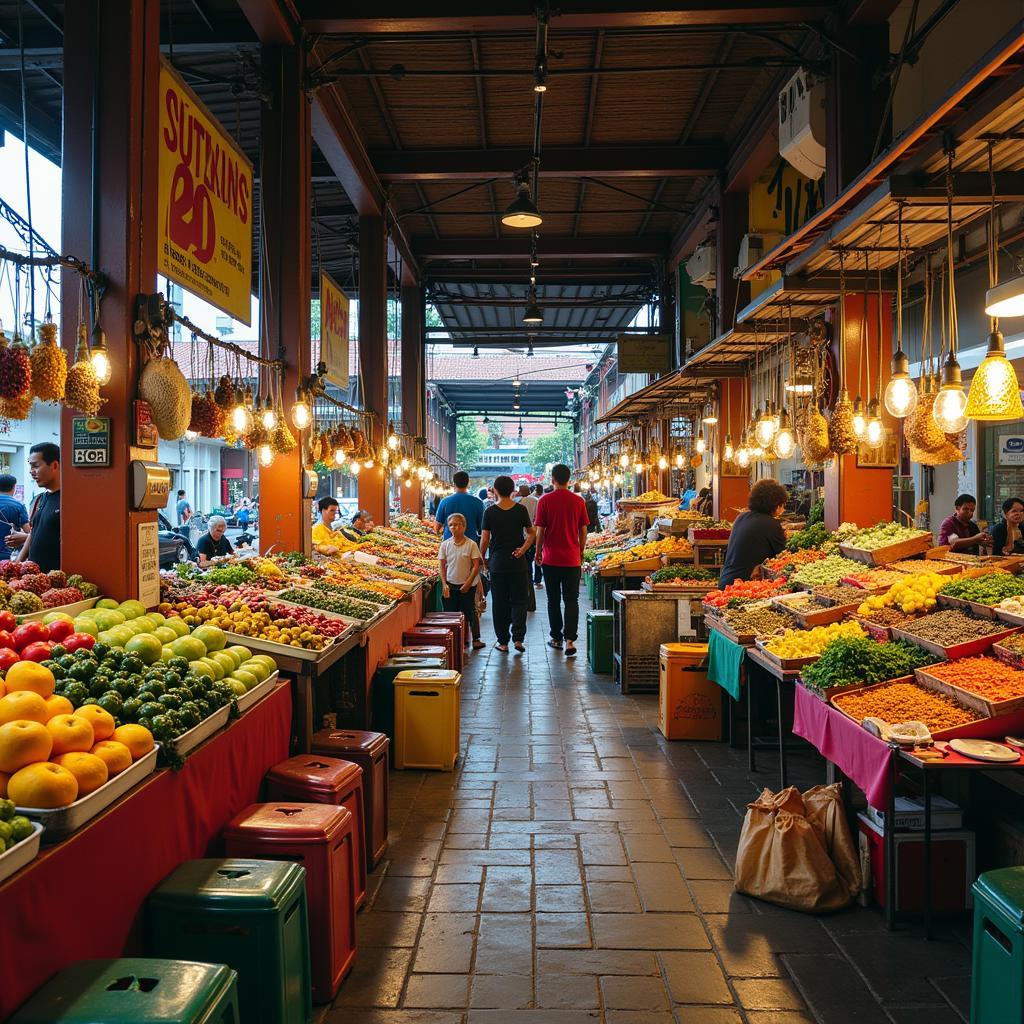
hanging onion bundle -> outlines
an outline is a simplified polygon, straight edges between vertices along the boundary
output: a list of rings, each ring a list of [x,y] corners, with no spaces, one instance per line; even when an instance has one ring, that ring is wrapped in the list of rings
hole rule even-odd
[[[46,322],[39,327],[40,340],[31,353],[30,359],[32,392],[40,401],[55,402],[63,402],[65,398],[66,383],[68,371],[67,360],[64,352],[57,344],[57,325],[52,322]]]
[[[191,413],[189,429],[205,437],[212,438],[220,438],[223,434],[225,417],[222,409],[217,405],[212,392],[208,389],[204,395],[193,394],[191,401]]]
[[[911,460],[919,464],[933,466],[964,461],[965,457],[960,448],[954,443],[944,436],[943,443],[937,451],[932,451],[919,448],[908,440],[908,444]]]
[[[829,439],[829,422],[816,406],[812,406],[808,411],[801,425],[798,429],[798,437],[801,450],[808,462],[816,463],[825,461],[832,455]]]
[[[273,451],[277,454],[288,454],[296,448],[297,443],[288,426],[284,422],[280,422],[270,434],[270,438],[269,443]]]
[[[67,407],[89,416],[97,414],[103,403],[100,394],[100,385],[89,355],[85,323],[80,323],[78,331],[78,339],[74,363],[67,372],[64,391],[64,402]]]
[[[853,406],[847,391],[844,387],[839,393],[834,407],[832,411],[828,429],[829,443],[832,451],[837,455],[852,454],[856,452],[858,443],[853,427]]]
[[[905,428],[908,444],[922,452],[936,454],[940,453],[949,441],[936,423],[932,413],[937,394],[932,388],[930,379],[925,393],[921,395],[915,408],[905,420]]]
[[[235,401],[235,387],[234,382],[229,375],[224,375],[219,380],[214,393],[214,399],[216,403],[221,409],[226,410],[230,409]]]
[[[243,446],[250,451],[255,449],[264,444],[270,443],[270,433],[262,423],[259,417],[255,417],[252,430],[247,434],[242,437]]]
[[[0,399],[11,400],[23,398],[27,394],[31,395],[31,363],[29,354],[19,336],[15,335],[13,343],[9,343],[5,335],[0,331]]]
[[[31,390],[27,390],[21,395],[13,399],[0,399],[0,418],[11,421],[23,421],[27,419],[31,411],[34,400]]]
[[[141,398],[149,403],[153,422],[161,438],[165,440],[177,440],[183,436],[190,423],[192,410],[191,391],[186,379],[175,361],[162,355],[157,355],[146,363],[140,376],[138,391]]]

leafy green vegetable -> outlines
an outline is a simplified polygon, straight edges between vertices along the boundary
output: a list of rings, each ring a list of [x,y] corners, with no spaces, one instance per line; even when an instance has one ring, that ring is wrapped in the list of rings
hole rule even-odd
[[[992,573],[982,576],[960,580],[953,580],[942,587],[941,593],[949,597],[986,604],[995,604],[1008,597],[1024,595],[1024,579],[1005,573]]]
[[[824,499],[820,499],[811,506],[808,518],[808,526],[823,522],[824,518]]]
[[[927,651],[902,641],[879,643],[867,638],[839,637],[826,645],[817,661],[801,671],[803,682],[810,688],[821,691],[829,687],[869,685],[912,674],[915,668],[934,663],[939,659]]]
[[[668,582],[680,579],[708,582],[717,581],[719,574],[719,569],[695,568],[697,567],[676,564],[667,566],[657,570],[651,575],[652,582]]]
[[[820,546],[829,537],[830,532],[823,522],[816,522],[791,535],[785,547],[790,551],[796,551]]]

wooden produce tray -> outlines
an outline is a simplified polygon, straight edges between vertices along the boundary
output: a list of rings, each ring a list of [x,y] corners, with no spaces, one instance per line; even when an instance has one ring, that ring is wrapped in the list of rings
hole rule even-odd
[[[226,631],[229,644],[243,645],[256,653],[291,657],[305,661],[316,661],[330,653],[336,644],[348,636],[350,631],[346,630],[321,649],[317,651],[303,648],[298,648],[268,640],[260,639]]]
[[[93,597],[69,604],[43,609],[39,611],[15,616],[19,624],[29,621],[40,621],[47,615],[53,612],[59,612],[69,615],[73,618],[79,615],[84,611],[92,609],[97,603],[100,597]]]
[[[872,550],[861,549],[850,545],[840,545],[840,552],[846,557],[870,565],[884,565],[894,561],[898,561],[927,551],[933,546],[930,532],[900,542]]]
[[[692,564],[694,555],[692,549],[688,552],[678,551],[666,552],[660,556],[663,565],[680,564]]]
[[[806,593],[802,592],[798,594],[789,594],[777,595],[771,598],[771,602],[793,617],[795,621],[805,628],[835,623],[847,617],[849,606],[836,605],[822,608],[816,611],[804,612],[795,609],[791,606],[795,601],[805,599]]]
[[[1017,651],[1005,646],[1001,643],[995,643],[991,650],[992,655],[1007,664],[1015,668],[1024,669],[1024,652]]]
[[[806,685],[801,678],[800,683],[804,690],[826,703],[831,703],[833,696],[866,688],[855,686],[837,686],[827,687],[824,691],[820,691]],[[886,685],[898,683],[914,682],[914,676],[909,675],[884,681],[877,685]]]
[[[871,621],[859,615],[850,616],[858,623],[871,639],[881,643],[888,642],[892,639],[892,627]]]
[[[717,631],[736,644],[742,646],[749,647],[753,646],[756,640],[756,634],[738,634],[720,617],[709,617],[705,616],[705,622],[708,627]]]
[[[992,718],[1015,712],[1024,707],[1024,696],[996,702],[948,681],[935,676],[928,672],[926,668],[917,668],[914,673],[918,684],[928,689],[937,691],[952,697],[965,706],[988,718]]]
[[[947,647],[915,635],[899,627],[891,627],[892,639],[900,639],[926,650],[945,660],[952,660],[986,653],[999,641],[1020,631],[1019,628],[1012,628]]]
[[[719,540],[728,540],[731,534],[731,530],[724,528],[712,528],[690,527],[687,533],[688,539],[693,543],[698,541]]]
[[[998,617],[994,606],[968,600],[950,597],[939,593],[936,597],[938,607],[958,610],[971,613],[976,617],[993,620]]]
[[[279,670],[275,670],[265,680],[235,699],[240,713],[245,712],[268,695],[276,686],[279,680]]]
[[[794,672],[818,660],[821,655],[816,655],[799,658],[782,658],[766,649],[765,644],[771,641],[772,636],[760,637],[755,641],[755,646],[762,657],[784,672]]]
[[[598,575],[605,577],[612,577],[631,572],[650,572],[662,567],[661,556],[652,556],[647,558],[624,562],[607,568],[601,568],[598,562]]]
[[[717,588],[717,582],[697,582],[681,584],[677,584],[670,582],[660,582],[656,583],[644,581],[642,589],[649,592],[699,596]]]
[[[37,821],[32,823],[32,834],[5,851],[0,853],[0,883],[28,864],[38,855],[43,829],[42,825]]]
[[[994,608],[995,618],[1011,625],[1020,626],[1024,626],[1024,615],[1022,615],[998,608]]]
[[[887,584],[874,586],[870,586],[863,582],[852,577],[844,577],[839,580],[839,584],[843,585],[856,587],[864,591],[865,596],[873,596],[886,593],[890,588],[891,584]]]

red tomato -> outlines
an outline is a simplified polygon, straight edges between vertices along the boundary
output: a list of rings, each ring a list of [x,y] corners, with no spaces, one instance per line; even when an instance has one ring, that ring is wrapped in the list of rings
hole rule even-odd
[[[0,671],[6,672],[11,666],[21,660],[20,656],[18,652],[8,647],[0,648]]]
[[[9,631],[13,631],[17,624],[15,616],[13,613],[7,610],[0,611],[0,630]]]
[[[30,621],[17,626],[13,631],[14,647],[19,650],[23,650],[28,644],[43,642],[49,639],[49,634],[47,626],[40,622]]]
[[[70,654],[81,648],[91,650],[96,642],[96,638],[87,633],[76,633],[69,634],[61,643]]]
[[[56,620],[48,624],[48,629],[49,639],[53,641],[61,641],[75,632],[73,623],[63,620]],[[2,633],[0,633],[0,644],[3,640]]]
[[[12,633],[4,629],[5,630],[0,630],[0,647],[4,647],[14,649],[15,645],[14,639]]]
[[[26,661],[41,662],[49,659],[53,644],[50,640],[43,642],[36,642],[28,644],[21,652],[21,660]]]

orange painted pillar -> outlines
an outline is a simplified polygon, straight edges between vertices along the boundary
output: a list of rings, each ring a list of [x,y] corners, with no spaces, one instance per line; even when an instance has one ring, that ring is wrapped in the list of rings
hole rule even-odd
[[[724,455],[726,436],[730,435],[734,448],[739,446],[741,435],[748,416],[746,382],[744,378],[726,378],[721,381],[719,392],[718,407],[719,420],[714,435],[715,457],[715,472],[711,481],[714,515],[720,520],[732,521],[747,505],[747,498],[751,485],[749,471],[743,471],[733,462],[726,462]]]
[[[114,373],[102,392],[105,403],[100,415],[111,419],[111,465],[107,468],[75,468],[71,460],[71,411],[61,413],[62,475],[62,567],[97,583],[102,592],[120,600],[138,596],[138,527],[156,521],[156,512],[131,512],[132,409],[140,366],[132,334],[137,294],[156,291],[157,238],[159,1],[151,0],[82,0],[65,8],[62,250],[90,259],[108,276],[108,287],[99,311]],[[62,275],[61,335],[65,350],[73,352],[78,322],[79,278],[68,271]],[[96,152],[97,210],[93,206],[93,96],[98,100]],[[24,466],[17,473],[24,480]]]
[[[405,432],[417,438],[426,438],[425,357],[424,334],[424,292],[419,286],[403,286],[401,290],[401,366],[402,426]],[[423,516],[423,488],[419,479],[413,478],[411,488],[401,487],[401,511]]]
[[[863,527],[892,519],[893,489],[893,465],[899,458],[899,424],[885,411],[884,403],[880,406],[887,439],[881,452],[864,452],[864,458],[855,453],[833,458],[825,469],[825,523],[833,531],[841,522],[851,522]],[[880,364],[878,349],[878,293],[867,296],[863,355],[868,368],[872,397],[876,392],[880,371],[883,392],[889,376],[892,350],[891,295],[882,293],[882,347]],[[845,337],[836,339],[833,344],[838,361],[841,343],[845,348],[847,389],[852,399],[858,394],[857,374],[861,353],[861,325],[865,315],[865,296],[847,295],[845,302]],[[865,465],[870,461],[890,464],[880,466]],[[865,407],[871,396],[864,394]]]
[[[375,416],[370,425],[372,447],[377,452],[383,442],[388,420],[387,307],[387,257],[385,224],[382,217],[359,216],[359,362],[363,392],[362,401],[364,409]],[[377,461],[370,470],[363,469],[358,476],[358,491],[360,507],[370,512],[376,525],[386,525],[388,520],[389,477]]]
[[[262,104],[262,156],[260,200],[263,205],[262,226],[266,233],[265,258],[261,267],[261,295],[265,309],[262,315],[269,332],[271,354],[281,353],[286,362],[283,399],[286,417],[290,410],[299,381],[310,374],[311,210],[311,160],[312,141],[309,103],[304,92],[305,54],[303,47],[263,46],[261,53],[265,81],[272,92],[272,102]],[[300,445],[291,453],[277,455],[272,465],[260,469],[260,550],[301,550],[308,554],[311,548],[311,504],[304,500],[303,436],[288,422]]]

